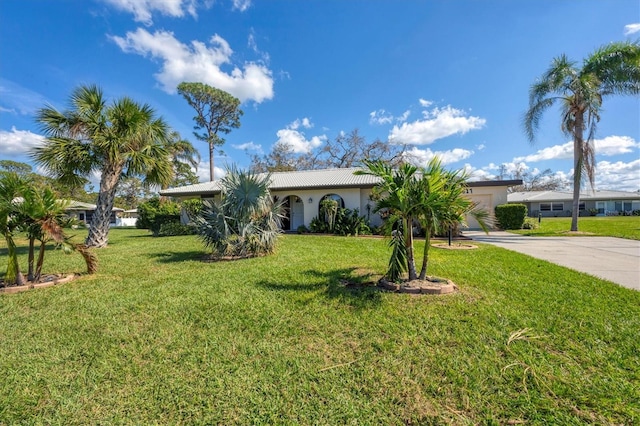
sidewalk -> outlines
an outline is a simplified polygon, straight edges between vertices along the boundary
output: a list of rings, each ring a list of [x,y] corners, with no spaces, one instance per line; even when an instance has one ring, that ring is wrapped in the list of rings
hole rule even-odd
[[[464,235],[476,241],[490,244],[518,252],[608,280],[628,288],[640,291],[640,241],[609,237],[530,237],[501,231],[491,232],[488,235],[480,231],[465,231]]]

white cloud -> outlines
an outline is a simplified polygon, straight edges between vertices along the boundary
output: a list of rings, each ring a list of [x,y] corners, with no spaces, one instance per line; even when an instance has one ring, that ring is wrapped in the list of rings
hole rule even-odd
[[[47,103],[45,97],[38,93],[25,88],[18,84],[6,79],[0,78],[0,112],[11,113],[18,113],[22,115],[33,115],[37,109],[44,107]]]
[[[233,0],[233,9],[242,12],[246,11],[251,5],[251,0]]]
[[[165,16],[180,18],[185,16],[185,12],[194,17],[197,17],[196,8],[196,0],[102,0],[116,8],[134,14],[134,21],[141,22],[148,26],[153,23],[152,16],[155,11]]]
[[[640,23],[635,23],[631,24],[625,25],[624,30],[624,34],[627,36],[635,33],[640,32]]]
[[[629,191],[637,191],[640,187],[640,159],[638,159],[627,163],[620,161],[615,162],[601,161],[596,164],[596,189],[605,189]]]
[[[308,129],[314,126],[307,117],[302,119],[303,120],[297,119],[291,123],[284,129],[279,130],[276,134],[278,138],[276,144],[282,144],[290,146],[294,153],[307,153],[321,145],[327,139],[326,135],[313,136],[311,139],[307,139],[304,133],[298,130],[301,126]]]
[[[210,178],[209,161],[201,161],[197,167],[196,174],[198,178],[199,182],[209,182]],[[226,173],[225,169],[218,167],[214,165],[214,177],[216,180],[224,177]]]
[[[243,144],[232,145],[232,147],[237,149],[249,151],[253,151],[262,152],[262,146],[255,143],[251,141]]]
[[[311,123],[310,119],[306,117],[302,118],[304,119],[297,119],[295,120],[286,127],[290,129],[296,130],[302,126],[303,128],[307,128],[308,129],[313,127],[313,123]]]
[[[198,81],[228,92],[237,97],[242,101],[252,100],[258,103],[274,97],[272,72],[264,65],[253,62],[244,62],[242,69],[235,65],[229,74],[221,70],[221,66],[231,64],[231,57],[233,51],[227,41],[216,34],[210,38],[208,47],[205,43],[196,40],[192,41],[190,46],[182,43],[176,39],[173,33],[168,31],[157,31],[152,34],[140,27],[134,32],[127,32],[125,37],[114,36],[110,38],[126,53],[135,53],[145,57],[149,56],[162,62],[161,70],[154,75],[167,93],[175,93],[177,85],[184,81]]]
[[[0,154],[7,155],[23,155],[28,154],[31,149],[42,144],[45,139],[43,136],[28,131],[18,130],[13,126],[10,131],[0,130]]]
[[[439,139],[458,134],[462,135],[469,131],[482,128],[485,124],[486,120],[479,117],[469,116],[463,111],[452,107],[449,105],[443,108],[434,108],[430,110],[423,111],[424,120],[419,120],[409,123],[405,122],[400,126],[395,125],[389,133],[389,139],[392,143],[401,144],[426,145],[430,144]],[[425,106],[429,103],[425,101]]]
[[[409,111],[411,110],[406,110],[402,115],[395,118],[397,122],[405,122],[408,118],[411,112]]]
[[[380,110],[373,111],[368,115],[370,116],[369,123],[372,125],[383,125],[390,124],[394,121],[405,122],[409,116],[411,112],[410,110],[406,110],[402,115],[395,117],[383,109],[378,109]]]
[[[383,109],[380,109],[376,111],[372,111],[369,115],[370,116],[369,123],[373,125],[379,125],[390,124],[393,120],[393,115],[389,114]]]
[[[420,98],[419,101],[420,105],[424,108],[427,108],[433,104],[433,102],[431,101]]]
[[[636,149],[640,148],[640,143],[636,142],[633,138],[626,136],[609,136],[602,139],[595,139],[594,143],[596,155],[608,156],[612,156],[630,153]],[[539,150],[534,154],[514,158],[515,162],[525,161],[534,162],[555,159],[573,159],[573,141],[560,145],[556,145]]]
[[[481,151],[485,149],[486,147],[486,145],[485,144],[481,144],[479,145],[475,148],[479,151]]]
[[[437,156],[439,158],[443,165],[454,163],[468,158],[473,155],[473,151],[457,148],[445,151],[431,151],[430,149],[422,150],[414,146],[411,150],[406,151],[403,155],[406,161],[418,166],[426,166],[431,159]]]

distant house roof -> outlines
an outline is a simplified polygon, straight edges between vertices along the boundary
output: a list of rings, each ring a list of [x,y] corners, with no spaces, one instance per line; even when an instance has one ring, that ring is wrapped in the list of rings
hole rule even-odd
[[[74,200],[64,200],[69,202],[68,207],[67,205],[66,210],[95,210],[97,207],[97,205],[88,203],[86,203]],[[125,210],[117,207],[113,207],[112,211],[122,212]]]
[[[275,191],[302,189],[351,188],[371,188],[380,182],[380,178],[370,175],[355,175],[354,172],[362,169],[356,168],[338,168],[334,169],[311,170],[301,171],[277,172],[271,173],[271,179],[270,190]],[[215,181],[168,189],[160,191],[160,195],[167,196],[180,196],[213,195],[220,192],[219,181]],[[505,181],[490,181],[468,182],[469,186],[475,187],[480,186],[508,186],[521,184],[522,180]]]
[[[573,201],[573,193],[570,191],[529,191],[527,192],[515,192],[507,195],[508,203],[540,202],[559,201]],[[592,192],[590,191],[581,192],[580,199],[584,201],[632,200],[640,200],[640,192],[634,192],[601,190]]]

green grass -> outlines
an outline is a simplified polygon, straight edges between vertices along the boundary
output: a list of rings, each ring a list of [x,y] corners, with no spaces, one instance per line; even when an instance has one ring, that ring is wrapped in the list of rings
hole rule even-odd
[[[627,239],[640,240],[640,216],[612,216],[608,217],[580,217],[578,224],[579,234],[569,233],[571,222],[571,218],[566,217],[560,218],[542,218],[539,229],[525,230],[509,231],[524,235],[539,236],[548,236],[591,235],[617,237]]]
[[[417,297],[343,286],[340,280],[367,281],[366,273],[383,273],[389,252],[383,239],[284,235],[275,256],[231,262],[202,263],[202,246],[195,237],[152,238],[139,230],[112,230],[109,248],[99,250],[100,273],[63,285],[0,297],[0,424],[505,424],[510,421],[537,424],[640,424],[640,294],[599,279],[488,245],[469,251],[432,250],[432,274],[454,280],[462,290],[455,295]],[[53,252],[45,265],[49,272],[83,271],[81,258]],[[0,247],[0,265],[6,263],[6,248]]]

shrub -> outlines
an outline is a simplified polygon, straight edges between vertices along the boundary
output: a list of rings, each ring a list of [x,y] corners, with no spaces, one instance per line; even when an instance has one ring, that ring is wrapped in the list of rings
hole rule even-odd
[[[305,225],[301,225],[297,227],[297,233],[300,234],[308,233],[309,231],[309,230]]]
[[[157,236],[163,237],[164,236],[192,235],[196,234],[196,229],[192,226],[183,224],[179,222],[167,222],[161,224]]]
[[[330,215],[324,214],[325,220],[315,216],[310,223],[310,230],[314,233],[332,233],[338,235],[362,235],[371,234],[371,230],[367,223],[365,217],[359,215],[359,209],[336,208],[338,209]]]
[[[140,229],[149,229],[153,234],[153,236],[159,236],[162,225],[169,223],[180,223],[180,214],[181,208],[179,204],[169,200],[160,200],[158,196],[138,205],[138,219],[135,226]]]
[[[530,230],[539,228],[538,220],[534,218],[526,218],[524,224],[522,225],[522,229],[530,229]]]
[[[523,227],[527,213],[527,207],[523,204],[503,204],[495,207],[495,213],[496,219],[500,228],[505,230],[514,229],[520,229]]]
[[[190,199],[182,202],[182,207],[186,212],[190,220],[198,216],[201,212],[203,208],[203,203],[202,199]]]

